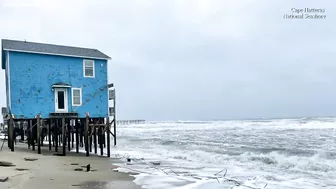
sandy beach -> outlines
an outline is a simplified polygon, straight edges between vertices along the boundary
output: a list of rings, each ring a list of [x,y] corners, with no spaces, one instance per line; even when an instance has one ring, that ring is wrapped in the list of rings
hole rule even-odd
[[[67,152],[67,156],[55,156],[55,151],[47,151],[46,147],[42,148],[42,154],[37,154],[37,151],[33,151],[27,148],[27,145],[18,143],[14,152],[9,151],[6,142],[1,152],[0,150],[0,162],[10,162],[15,166],[4,167],[0,165],[0,179],[8,177],[7,182],[0,182],[0,189],[6,189],[4,188],[15,189],[19,188],[26,189],[46,188],[53,189],[85,189],[98,188],[107,189],[111,188],[132,189],[140,189],[141,187],[132,182],[134,178],[128,174],[117,172],[112,169],[117,167],[111,164],[118,161],[105,157],[93,156],[87,157],[83,154],[79,154]],[[88,165],[89,163],[92,171],[86,173],[86,168],[82,167]],[[25,158],[35,158],[38,160],[32,161],[26,161]],[[84,171],[74,171],[78,168],[82,168]],[[0,140],[0,144],[2,144],[2,140]]]

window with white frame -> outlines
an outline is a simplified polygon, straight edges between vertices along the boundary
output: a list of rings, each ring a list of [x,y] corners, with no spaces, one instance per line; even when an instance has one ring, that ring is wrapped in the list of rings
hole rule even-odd
[[[72,88],[72,105],[75,106],[81,106],[82,104],[82,89],[80,88]]]
[[[94,61],[92,60],[84,60],[83,63],[83,67],[84,77],[93,77],[91,78],[95,77],[95,70]]]

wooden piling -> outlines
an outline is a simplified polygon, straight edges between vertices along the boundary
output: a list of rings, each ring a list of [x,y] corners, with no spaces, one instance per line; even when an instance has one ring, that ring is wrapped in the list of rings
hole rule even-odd
[[[80,144],[79,137],[79,126],[78,119],[75,120],[76,134],[76,153],[79,153],[79,142]]]
[[[20,131],[21,129],[20,133],[21,131],[21,140],[23,143],[24,139],[24,122],[21,123],[20,121],[20,127],[21,125],[20,129],[21,127]]]
[[[114,145],[115,147],[117,143],[116,140],[116,120],[114,116],[114,123],[113,121],[114,126],[113,124],[114,130]]]
[[[74,120],[70,120],[70,125],[71,123],[70,127],[71,125],[70,129],[71,127],[71,136],[72,148],[74,148],[74,142],[75,138],[74,134],[75,136],[74,129],[75,125],[74,124]]]
[[[7,123],[8,125],[7,131],[8,139],[7,145],[10,150],[11,148],[11,126],[10,125],[11,123],[10,118]]]
[[[65,119],[63,116],[62,121],[62,141],[63,145],[62,143],[63,151],[63,156],[67,155],[66,154],[66,134],[65,123]]]
[[[13,153],[14,151],[14,139],[15,141],[14,134],[14,123],[11,113],[10,115],[9,123],[8,125],[8,129],[9,133],[8,134],[8,139],[9,147]]]
[[[106,125],[107,139],[107,156],[110,157],[110,128],[109,117],[107,117],[106,120]]]
[[[100,126],[99,128],[100,142],[99,140],[100,149],[100,153],[103,157],[103,127]]]
[[[28,149],[30,149],[31,143],[31,129],[32,121],[30,120],[28,120],[28,121],[27,125],[28,123],[27,128],[27,137]]]
[[[13,137],[12,135],[13,139],[13,144],[14,142],[13,149],[14,147],[15,146],[17,141],[16,140],[17,136],[15,134],[16,121],[14,118],[12,124],[13,122],[13,128],[12,133],[13,131]]]
[[[71,151],[71,137],[70,139],[71,134],[70,119],[68,119],[66,120],[67,124],[66,123],[67,127],[66,126],[67,130],[66,128],[67,132],[67,136],[66,134],[68,141],[67,139],[68,144],[67,142],[68,146],[68,151]]]
[[[89,156],[93,149],[95,154],[104,155],[104,148],[107,148],[107,156],[111,157],[111,136],[115,135],[111,131],[111,129],[113,122],[109,122],[110,117],[104,118],[90,118],[88,114],[85,118],[78,118],[74,120],[74,118],[62,117],[58,118],[54,117],[43,120],[40,114],[35,117],[24,121],[26,123],[21,123],[23,120],[10,118],[8,121],[9,147],[13,152],[15,148],[15,142],[14,131],[21,131],[28,138],[28,149],[33,145],[32,150],[35,151],[35,143],[37,143],[36,150],[38,154],[41,154],[43,146],[44,139],[49,141],[44,145],[49,147],[49,151],[54,150],[64,156],[66,155],[66,149],[70,150],[76,148],[76,153],[79,153],[79,149],[81,144],[80,134],[83,136],[83,147],[85,148],[86,156]],[[58,152],[58,148],[62,145],[62,153]],[[19,123],[15,129],[15,122]],[[98,152],[98,148],[100,148],[100,153]],[[81,122],[83,127],[81,130]],[[20,133],[18,136],[20,139]]]
[[[56,121],[55,125],[53,126],[56,128],[53,129],[55,133],[54,132],[55,142],[55,152],[58,152],[58,145],[59,143],[58,138],[59,140],[58,135],[58,131],[59,123],[59,119],[54,120]]]
[[[113,104],[114,112],[113,116],[114,120],[113,125],[114,123],[114,146],[116,146],[116,94],[114,91],[114,95]],[[115,92],[115,89],[114,90]]]
[[[103,137],[103,147],[106,148],[106,131],[105,126],[102,127]],[[102,118],[100,119],[102,124],[104,124],[104,118]]]
[[[55,129],[54,128],[56,124],[56,120],[54,119],[52,119],[51,126],[51,130],[53,131],[52,134],[52,147],[55,147],[55,140],[56,142],[55,137],[55,131],[54,133]]]
[[[7,145],[10,150],[11,148],[11,144],[10,140],[11,142],[10,135],[11,137],[10,124],[10,120],[8,120],[7,125],[8,123],[7,132],[8,140]]]
[[[43,142],[42,133],[42,128],[44,128],[44,123],[43,119],[40,119],[40,138],[39,136],[40,140],[40,145],[43,146],[44,146]]]
[[[41,141],[39,141],[41,146],[44,146],[43,142],[42,133],[42,128],[44,128],[44,123],[42,119],[40,119],[40,126],[39,131],[40,129],[40,138],[39,136],[40,140]]]
[[[89,152],[88,137],[88,133],[89,121],[89,117],[90,116],[86,115],[85,127],[84,132],[85,140],[85,144],[86,156],[89,156]]]
[[[97,130],[95,126],[93,127],[93,131],[94,145],[94,151],[96,155],[97,153]]]
[[[93,143],[92,139],[92,135],[93,129],[92,131],[93,127],[91,125],[89,128],[89,149],[91,154],[92,150],[92,141]]]
[[[36,136],[35,138],[36,132],[36,121],[34,118],[32,121],[32,150],[35,151],[35,140]]]
[[[59,133],[59,146],[61,146],[63,141],[62,138],[63,135],[61,134],[63,133]],[[62,119],[59,120],[59,122],[60,132],[63,130],[61,130],[62,128]]]
[[[14,150],[16,142],[16,138],[14,130],[15,128],[15,120],[14,122],[13,118],[10,119],[12,119],[11,123],[12,127],[11,133],[12,131],[12,137],[11,135],[12,139],[12,145],[11,143],[12,149],[10,150],[14,152]]]
[[[37,115],[37,123],[36,127],[37,131],[36,134],[37,132],[37,138],[36,136],[38,149],[38,154],[41,154],[41,143],[40,138],[41,140],[40,132],[41,134],[40,129],[41,129],[40,126],[41,122],[40,117],[40,115]]]
[[[52,141],[51,136],[51,129],[52,119],[49,119],[47,125],[48,123],[48,136],[49,148],[50,152],[52,147],[51,144],[51,139]]]
[[[84,147],[84,143],[83,141],[84,135],[83,137],[84,133],[85,121],[85,119],[80,119],[80,147],[84,148],[82,147]]]

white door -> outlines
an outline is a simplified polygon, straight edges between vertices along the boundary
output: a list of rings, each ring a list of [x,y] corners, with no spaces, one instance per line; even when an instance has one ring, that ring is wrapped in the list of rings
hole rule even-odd
[[[64,88],[55,88],[55,112],[68,112],[68,99],[67,90]]]

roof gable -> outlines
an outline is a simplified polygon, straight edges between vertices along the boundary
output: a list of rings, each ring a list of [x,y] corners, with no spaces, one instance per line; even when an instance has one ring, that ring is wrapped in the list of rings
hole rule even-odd
[[[77,47],[66,46],[50,44],[39,43],[13,40],[2,39],[2,51],[10,51],[23,52],[41,54],[55,55],[64,56],[78,57],[82,58],[103,59],[111,59],[111,58],[103,53],[96,49],[85,48]]]

